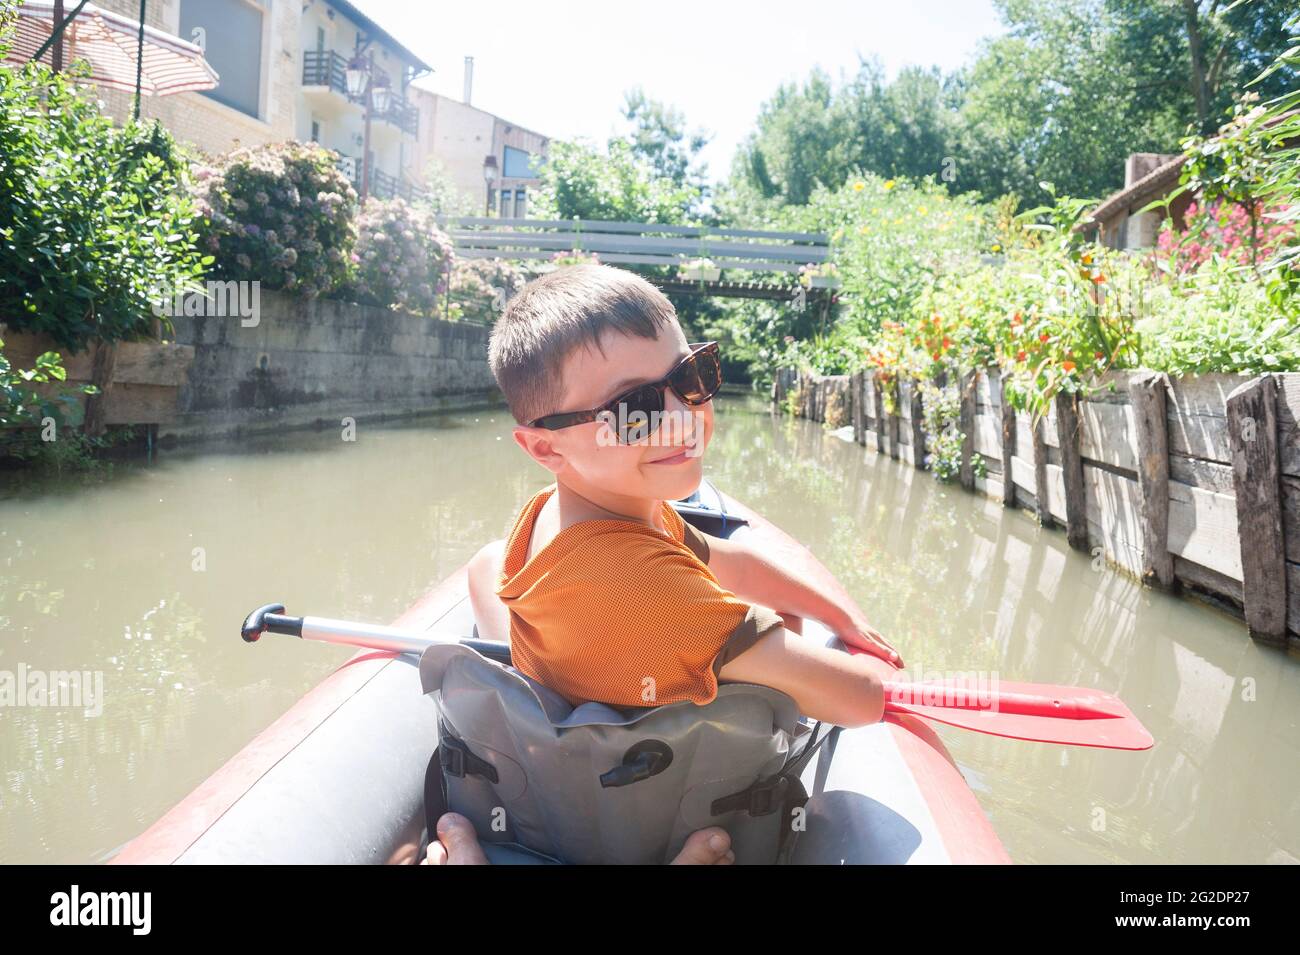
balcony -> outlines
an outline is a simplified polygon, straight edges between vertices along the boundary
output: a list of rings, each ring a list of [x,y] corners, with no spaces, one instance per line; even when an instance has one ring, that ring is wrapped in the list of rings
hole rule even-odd
[[[423,189],[389,174],[376,167],[370,175],[369,195],[378,199],[401,198],[408,202],[414,202],[423,197],[425,193]],[[356,189],[360,190],[360,176],[358,172],[361,167],[361,158],[340,154],[336,164]]]
[[[346,71],[349,60],[333,50],[309,50],[304,53],[303,86],[322,87],[335,92],[347,99]],[[384,113],[373,113],[371,118],[387,122],[413,137],[418,137],[419,110],[400,95],[390,81],[391,92],[389,109]],[[387,74],[381,70],[376,70],[376,78],[388,80]]]

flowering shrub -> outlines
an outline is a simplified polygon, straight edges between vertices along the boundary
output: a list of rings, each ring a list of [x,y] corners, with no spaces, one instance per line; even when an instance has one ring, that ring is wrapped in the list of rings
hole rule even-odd
[[[351,258],[356,271],[349,290],[357,301],[424,314],[433,312],[442,293],[446,291],[447,272],[453,257],[452,240],[436,224],[432,215],[399,199],[386,200],[368,199],[358,216],[356,246]]]
[[[74,84],[88,69],[77,63],[65,74],[52,74],[44,65],[7,66],[0,70],[0,318],[15,330],[48,334],[60,346],[78,352],[95,339],[113,341],[151,336],[154,317],[151,310],[155,287],[188,288],[206,264],[195,243],[194,210],[186,186],[187,160],[169,133],[155,122],[115,125],[86,90]]]
[[[598,256],[594,253],[585,253],[577,249],[554,252],[549,263],[558,267],[587,264],[600,264]]]
[[[510,298],[523,287],[527,277],[523,268],[515,262],[498,258],[478,258],[474,259],[458,259],[453,266],[450,297],[452,306],[460,311],[457,317],[490,325],[498,318]]]
[[[1248,266],[1272,256],[1281,248],[1295,240],[1295,227],[1291,222],[1277,221],[1274,217],[1286,209],[1266,211],[1262,203],[1256,202],[1254,217],[1243,204],[1220,199],[1204,207],[1195,202],[1190,204],[1186,212],[1187,228],[1180,231],[1170,228],[1163,229],[1157,238],[1156,255],[1170,263],[1170,267],[1184,273],[1193,271],[1216,254],[1239,265]]]
[[[195,170],[195,197],[204,220],[200,246],[215,257],[215,272],[222,278],[240,281],[260,280],[264,287],[313,296],[335,290],[346,283],[355,236],[354,212],[357,193],[336,166],[334,154],[314,143],[287,142],[239,149]]]

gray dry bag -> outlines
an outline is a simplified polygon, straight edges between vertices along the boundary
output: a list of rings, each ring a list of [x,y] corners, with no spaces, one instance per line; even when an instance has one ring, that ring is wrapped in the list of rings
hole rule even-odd
[[[619,709],[591,701],[575,707],[543,685],[463,645],[438,644],[424,651],[419,665],[424,693],[433,693],[439,715],[439,746],[430,770],[437,783],[426,786],[426,799],[471,819],[491,860],[495,850],[519,849],[536,860],[583,864],[662,864],[675,856],[691,832],[715,824],[729,831],[738,864],[766,864],[778,862],[794,808],[807,801],[796,772],[790,772],[792,747],[813,743],[792,699],[778,690],[750,684],[722,684],[715,699],[703,707],[687,701],[649,708]]]

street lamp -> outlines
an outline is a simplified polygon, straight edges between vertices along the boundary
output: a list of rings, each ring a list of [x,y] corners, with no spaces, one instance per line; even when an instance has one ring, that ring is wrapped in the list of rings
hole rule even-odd
[[[495,155],[489,155],[484,158],[483,173],[487,188],[486,191],[486,207],[485,214],[491,216],[492,184],[496,179],[498,171],[497,162]]]
[[[369,166],[371,122],[373,115],[384,115],[392,104],[392,90],[387,80],[382,77],[376,79],[373,57],[371,52],[365,57],[357,56],[348,65],[345,71],[345,82],[348,98],[363,105],[364,131],[359,186],[360,201],[364,202],[368,196],[371,173]]]

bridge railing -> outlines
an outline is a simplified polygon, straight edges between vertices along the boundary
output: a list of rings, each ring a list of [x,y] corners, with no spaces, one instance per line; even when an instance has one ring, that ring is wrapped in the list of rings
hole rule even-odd
[[[796,273],[802,265],[824,263],[829,257],[829,240],[826,234],[593,220],[550,220],[483,217],[449,217],[441,214],[436,219],[452,238],[457,255],[466,258],[550,259],[555,253],[576,250],[597,255],[604,263],[679,266],[693,259],[707,258],[723,270]]]

